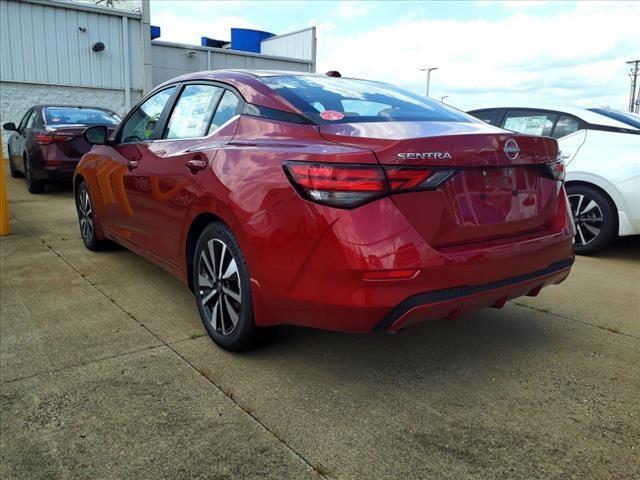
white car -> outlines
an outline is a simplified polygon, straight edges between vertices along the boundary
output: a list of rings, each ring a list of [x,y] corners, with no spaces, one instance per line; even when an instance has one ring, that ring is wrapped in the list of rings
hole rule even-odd
[[[523,105],[473,110],[469,113],[486,122],[505,129],[528,134],[550,136],[557,139],[561,155],[566,165],[566,188],[576,224],[575,248],[578,254],[590,254],[602,250],[617,236],[640,234],[640,116],[627,112],[607,108],[547,107]]]

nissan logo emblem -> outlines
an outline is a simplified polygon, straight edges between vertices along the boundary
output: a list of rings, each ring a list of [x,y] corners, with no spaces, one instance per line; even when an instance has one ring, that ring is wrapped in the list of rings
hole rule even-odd
[[[509,138],[504,145],[503,150],[508,159],[514,160],[518,157],[520,150],[518,145],[515,140]]]

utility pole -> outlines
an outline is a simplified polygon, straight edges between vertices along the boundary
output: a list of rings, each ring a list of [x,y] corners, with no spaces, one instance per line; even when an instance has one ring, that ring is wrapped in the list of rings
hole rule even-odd
[[[629,111],[633,113],[639,113],[640,105],[640,95],[636,98],[636,92],[637,82],[639,71],[640,60],[634,60],[625,62],[632,67],[631,68],[629,75],[631,79],[631,87],[629,101]]]
[[[426,96],[429,97],[431,71],[437,70],[439,68],[437,67],[426,67],[419,70],[426,72]]]

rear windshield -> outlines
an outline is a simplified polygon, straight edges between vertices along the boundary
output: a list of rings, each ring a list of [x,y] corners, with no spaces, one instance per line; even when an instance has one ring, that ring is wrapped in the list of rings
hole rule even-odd
[[[428,99],[391,85],[377,82],[353,79],[315,76],[272,76],[259,79],[295,106],[310,119],[317,123],[346,123],[369,122],[416,121],[468,122],[478,123],[477,119],[434,100]]]
[[[591,108],[590,111],[600,114],[607,117],[621,122],[633,127],[640,129],[640,116],[629,112],[627,112],[602,108]]]
[[[59,107],[48,107],[44,109],[45,121],[47,125],[115,125],[119,123],[120,119],[115,113],[99,109],[83,108]]]

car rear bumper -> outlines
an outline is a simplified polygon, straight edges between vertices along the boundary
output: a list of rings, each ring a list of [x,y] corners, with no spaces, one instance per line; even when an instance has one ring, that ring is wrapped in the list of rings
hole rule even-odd
[[[541,289],[547,286],[560,283],[566,279],[575,258],[571,258],[556,262],[544,269],[480,285],[456,287],[416,294],[404,300],[387,313],[383,319],[375,325],[374,330],[381,331],[397,331],[413,323],[430,319],[445,318],[455,320],[465,311],[487,307],[502,308],[508,300],[522,296],[537,296]]]
[[[285,323],[346,332],[361,333],[378,330],[395,331],[418,321],[445,317],[454,318],[467,311],[488,306],[501,307],[506,301],[519,296],[537,294],[541,288],[558,283],[566,278],[573,262],[573,231],[568,211],[560,211],[556,222],[546,230],[511,237],[442,248],[432,248],[410,225],[390,201],[384,199],[327,220],[327,225],[315,240],[309,235],[294,243],[284,242],[286,231],[274,229],[281,247],[273,240],[251,245],[261,259],[249,258],[249,267],[253,274],[252,291],[256,305],[256,324],[263,325]],[[368,276],[370,272],[395,271],[416,271],[405,279],[371,280]],[[265,221],[285,218],[296,210],[284,203],[275,215],[261,217],[259,226],[263,230]],[[309,225],[309,221],[288,221],[289,225]],[[307,237],[311,238],[307,246],[303,244]],[[266,267],[263,272],[259,268],[262,263]]]
[[[67,180],[72,178],[77,162],[69,162],[71,163],[59,166],[47,165],[32,169],[32,172],[35,179],[40,180]]]

